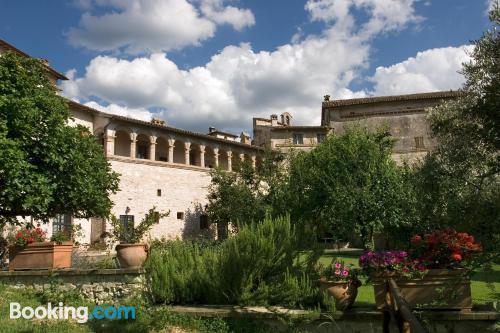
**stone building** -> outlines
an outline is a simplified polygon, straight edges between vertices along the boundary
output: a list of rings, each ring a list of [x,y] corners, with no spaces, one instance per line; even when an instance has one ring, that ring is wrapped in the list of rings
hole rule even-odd
[[[373,97],[339,100],[331,100],[327,94],[322,104],[321,126],[292,126],[290,121],[291,115],[287,113],[282,115],[278,121],[278,115],[271,115],[270,119],[253,118],[254,140],[255,145],[288,151],[292,149],[309,150],[313,148],[330,133],[342,133],[345,125],[357,123],[370,129],[386,126],[396,140],[393,152],[393,158],[398,162],[403,160],[414,161],[424,155],[435,146],[436,142],[431,136],[429,125],[426,119],[426,109],[438,105],[444,101],[456,98],[459,93],[455,91],[436,92],[391,96]]]
[[[310,150],[323,140],[330,132],[341,133],[345,124],[358,122],[371,128],[386,125],[397,140],[393,156],[397,160],[404,158],[414,160],[435,146],[425,119],[426,109],[457,96],[457,91],[418,94],[329,101],[329,96],[325,96],[321,111],[321,124],[317,126],[292,125],[292,115],[286,112],[280,115],[271,115],[270,119],[253,118],[253,143],[250,136],[243,131],[239,136],[210,127],[207,135],[169,126],[165,121],[157,119],[146,121],[105,113],[73,101],[67,100],[73,118],[69,125],[81,124],[97,137],[113,170],[120,174],[119,192],[110,198],[114,203],[112,213],[124,223],[138,223],[152,206],[163,212],[170,211],[170,215],[159,220],[148,236],[152,238],[175,238],[196,237],[206,234],[215,234],[214,226],[210,226],[204,212],[210,180],[209,170],[217,166],[230,172],[237,161],[248,161],[255,167],[259,163],[264,147],[286,152],[291,149]],[[80,242],[86,244],[99,242],[109,226],[106,221],[96,218],[88,219],[75,219],[68,215],[56,216],[49,225],[43,226],[50,236],[53,232],[70,229],[73,224],[81,224],[84,234]],[[58,80],[68,80],[65,76],[52,69],[46,61],[48,77],[55,86]],[[0,39],[0,54],[9,50],[26,57],[30,56]]]
[[[67,100],[72,116],[71,125],[79,124],[87,127],[98,139],[102,144],[104,152],[113,170],[120,174],[119,191],[110,198],[114,203],[112,213],[124,223],[138,223],[153,206],[162,212],[170,211],[170,215],[159,220],[150,233],[150,238],[174,238],[195,237],[205,234],[213,234],[214,230],[209,230],[209,225],[203,208],[207,202],[207,189],[210,182],[210,168],[218,167],[230,171],[237,162],[246,160],[255,167],[259,161],[261,148],[252,146],[249,135],[242,133],[239,137],[228,133],[224,136],[214,132],[203,134],[169,126],[163,121],[154,118],[149,122],[102,112],[76,102]],[[42,226],[50,236],[53,232],[70,229],[72,224],[81,224],[85,236],[78,241],[86,244],[100,241],[102,235],[109,227],[103,219],[93,218],[88,220],[72,218],[69,214],[55,217],[51,224]],[[27,57],[26,53],[18,50],[6,42],[0,41],[0,53],[10,50]],[[47,66],[49,79],[55,84],[58,79],[68,79]]]

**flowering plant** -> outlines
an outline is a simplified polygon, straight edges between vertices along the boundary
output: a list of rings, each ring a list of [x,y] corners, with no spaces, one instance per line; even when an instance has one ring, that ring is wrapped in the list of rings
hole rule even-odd
[[[359,281],[357,277],[358,273],[353,264],[346,264],[342,261],[338,261],[333,259],[330,265],[329,265],[320,272],[321,276],[330,281],[343,282]]]
[[[45,241],[46,237],[46,233],[42,229],[38,227],[34,228],[29,228],[25,227],[21,229],[16,231],[15,231],[9,235],[8,239],[10,244],[23,247],[30,243],[35,242],[41,242]]]
[[[464,232],[458,232],[453,229],[449,228],[447,229],[437,230],[431,233],[420,235],[416,235],[411,238],[411,255],[428,269],[437,268],[460,268],[465,267],[472,262],[475,256],[481,252],[481,245],[475,241],[474,237]]]
[[[400,275],[409,276],[417,274],[421,274],[426,271],[426,267],[417,261],[412,259],[406,251],[382,251],[378,252],[372,251],[366,251],[359,257],[359,264],[363,271],[369,276],[373,274],[387,274],[396,273]]]

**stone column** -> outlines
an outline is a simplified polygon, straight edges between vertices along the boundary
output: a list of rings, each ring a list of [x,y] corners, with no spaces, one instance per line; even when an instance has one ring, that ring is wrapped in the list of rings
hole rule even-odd
[[[115,138],[116,138],[114,130],[107,130],[105,134],[104,140],[105,148],[105,155],[108,156],[114,155]]]
[[[205,166],[205,145],[199,145],[200,153],[200,167],[204,168]]]
[[[135,159],[136,157],[136,147],[137,137],[137,133],[130,133],[130,141],[131,139],[130,148],[130,157]]]
[[[227,151],[227,171],[232,171],[232,151]]]
[[[157,137],[155,136],[150,136],[150,146],[149,155],[149,159],[153,161],[155,160],[156,150],[156,145]]]
[[[174,161],[174,148],[175,140],[173,139],[169,139],[168,142],[168,162],[173,163]]]
[[[190,142],[186,142],[184,143],[185,153],[185,165],[190,165],[190,147],[191,143]]]
[[[218,167],[219,165],[219,149],[217,148],[213,148],[214,156],[214,167]]]
[[[240,153],[239,156],[241,162],[244,162],[245,160],[245,155],[242,153]]]
[[[256,157],[255,155],[251,155],[251,161],[253,169],[257,168],[256,167]]]

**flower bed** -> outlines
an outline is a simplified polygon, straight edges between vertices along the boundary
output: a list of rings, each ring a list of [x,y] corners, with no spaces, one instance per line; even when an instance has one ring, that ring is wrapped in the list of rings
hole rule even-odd
[[[386,290],[385,281],[389,278],[394,278],[401,292],[411,307],[433,309],[470,309],[472,305],[470,283],[470,273],[476,256],[481,250],[481,246],[475,242],[474,238],[466,233],[459,233],[452,229],[445,229],[422,235],[415,235],[411,240],[411,246],[408,252],[404,251],[365,252],[358,261],[364,272],[368,275],[374,286],[376,304],[379,309],[384,306]]]
[[[8,238],[10,242],[9,251],[9,270],[40,269],[44,269],[67,268],[71,267],[71,261],[73,246],[73,241],[55,241],[49,242],[45,241],[45,232],[38,227],[36,228],[23,228],[11,234]]]

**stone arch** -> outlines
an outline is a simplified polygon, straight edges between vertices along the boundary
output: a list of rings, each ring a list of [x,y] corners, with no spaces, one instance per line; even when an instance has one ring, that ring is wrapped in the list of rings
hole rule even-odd
[[[190,148],[190,165],[196,166],[200,166],[201,168],[201,150],[203,149],[205,150],[205,154],[204,159],[206,158],[206,148],[200,146],[205,146],[198,143],[197,143],[192,142]]]
[[[185,142],[178,139],[175,139],[173,154],[173,163],[184,164],[185,164]]]
[[[136,137],[136,154],[135,158],[142,159],[149,159],[150,149],[151,140],[149,136],[143,133],[138,133]]]
[[[227,152],[230,151],[226,148],[221,147],[219,150],[219,168],[221,168],[223,170],[228,170],[228,161]]]
[[[210,168],[214,168],[216,167],[215,154],[214,147],[217,151],[217,154],[221,154],[220,153],[217,149],[219,148],[210,146],[207,145],[205,149],[205,167]],[[220,156],[217,158],[219,158],[218,162],[220,163]]]
[[[168,150],[169,152],[168,146],[169,148],[168,142],[168,138],[167,138],[163,136],[159,136],[156,141],[155,160],[160,161],[167,162],[168,160]]]
[[[122,129],[118,129],[115,133],[114,151],[114,155],[128,157],[130,157],[130,148],[131,144],[130,133]]]

